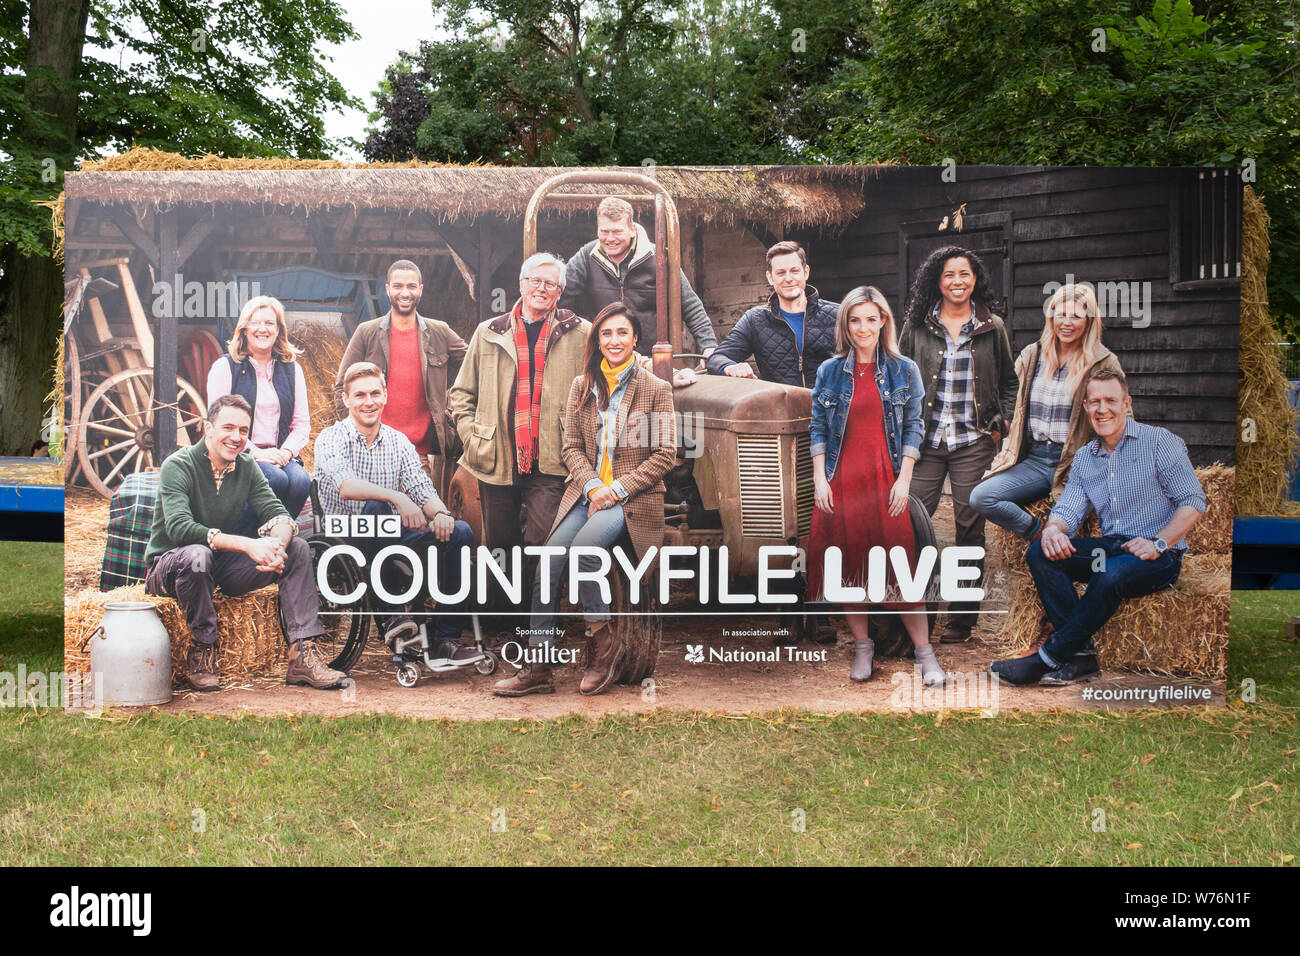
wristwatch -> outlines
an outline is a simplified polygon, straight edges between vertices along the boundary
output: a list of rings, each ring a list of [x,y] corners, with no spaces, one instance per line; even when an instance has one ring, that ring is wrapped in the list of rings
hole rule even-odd
[[[1157,538],[1153,543],[1158,554],[1163,554],[1168,548],[1167,542],[1162,538]]]

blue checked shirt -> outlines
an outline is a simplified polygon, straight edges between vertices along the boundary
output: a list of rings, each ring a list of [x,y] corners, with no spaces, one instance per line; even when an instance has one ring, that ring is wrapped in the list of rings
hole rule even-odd
[[[314,445],[314,477],[317,481],[320,503],[325,514],[360,514],[367,502],[363,500],[343,500],[338,487],[348,479],[355,478],[406,494],[418,508],[435,494],[431,481],[422,471],[415,447],[405,435],[386,425],[381,425],[379,435],[373,444],[368,445],[349,417],[321,430]]]
[[[933,321],[943,330],[946,344],[929,425],[930,432],[929,445],[935,448],[946,446],[950,451],[974,444],[982,436],[976,425],[977,419],[974,400],[971,342],[975,321],[973,310],[969,320],[962,326],[956,341],[938,321],[939,308],[937,304],[931,315]]]
[[[1064,521],[1072,536],[1091,510],[1097,513],[1102,536],[1141,537],[1154,540],[1180,506],[1191,505],[1203,514],[1207,506],[1206,497],[1190,461],[1183,440],[1165,428],[1138,423],[1131,418],[1114,453],[1108,452],[1098,437],[1082,446],[1074,456],[1067,484],[1050,515]],[[1169,544],[1171,549],[1186,550],[1186,538]]]
[[[611,394],[605,410],[597,412],[598,418],[597,446],[599,450],[594,466],[598,475],[611,444],[610,439],[614,432],[621,403],[625,395],[628,381],[637,367],[637,363],[633,362],[616,377],[617,385]],[[593,492],[604,486],[599,477],[589,480],[583,490],[588,499]],[[626,500],[628,495],[620,479],[615,479],[611,486],[620,501]],[[599,396],[598,392],[593,386],[593,395]]]

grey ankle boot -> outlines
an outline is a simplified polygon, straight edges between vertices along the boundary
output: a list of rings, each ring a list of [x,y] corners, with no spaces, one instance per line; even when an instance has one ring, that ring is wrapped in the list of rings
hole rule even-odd
[[[854,649],[854,657],[850,674],[851,680],[858,682],[865,682],[872,676],[874,652],[874,642],[869,639],[864,642],[855,642]]]
[[[921,668],[923,684],[928,687],[945,684],[947,676],[937,661],[934,650],[932,645],[928,644],[915,648],[915,658]]]

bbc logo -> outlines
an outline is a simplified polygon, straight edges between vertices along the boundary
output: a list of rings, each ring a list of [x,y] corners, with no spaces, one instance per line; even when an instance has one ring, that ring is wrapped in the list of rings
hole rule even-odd
[[[332,537],[389,538],[401,538],[401,520],[399,515],[324,515],[324,535]]]

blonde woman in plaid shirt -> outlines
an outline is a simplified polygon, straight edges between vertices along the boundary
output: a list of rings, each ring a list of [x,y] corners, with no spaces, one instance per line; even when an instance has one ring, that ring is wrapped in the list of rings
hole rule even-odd
[[[1101,344],[1102,324],[1094,288],[1086,282],[1061,286],[1044,305],[1045,323],[1039,340],[1023,349],[1014,366],[1019,384],[1011,434],[983,480],[970,494],[970,506],[995,524],[1013,531],[1032,543],[1042,534],[1043,520],[1034,518],[1023,506],[1048,496],[1058,498],[1065,485],[1076,450],[1095,436],[1084,406],[1084,385],[1095,372],[1105,367],[1122,373],[1117,357]]]

